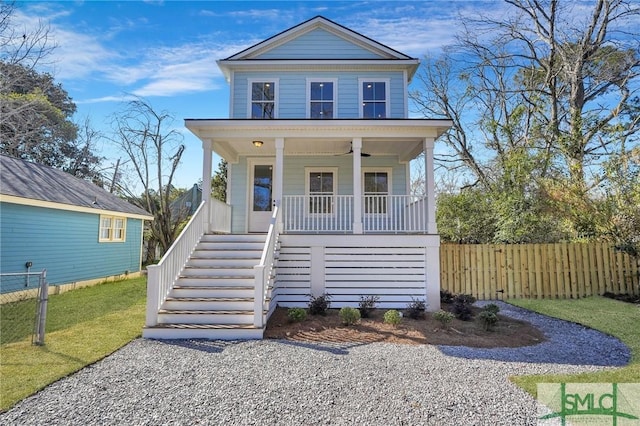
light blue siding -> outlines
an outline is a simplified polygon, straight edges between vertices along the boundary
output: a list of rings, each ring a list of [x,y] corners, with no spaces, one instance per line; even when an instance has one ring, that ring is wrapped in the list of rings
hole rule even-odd
[[[232,118],[247,118],[249,97],[248,92],[249,79],[257,79],[263,81],[278,81],[277,88],[277,117],[281,119],[293,119],[306,118],[306,90],[307,78],[316,79],[320,82],[324,79],[338,79],[337,102],[337,113],[335,118],[352,119],[359,118],[360,103],[359,98],[359,78],[371,79],[373,80],[386,78],[390,79],[390,109],[388,117],[397,119],[406,118],[405,109],[405,94],[404,73],[399,71],[387,72],[373,72],[369,71],[355,72],[270,72],[235,72],[231,89],[233,100]]]
[[[385,58],[368,50],[354,44],[323,29],[318,28],[311,31],[266,52],[256,57],[256,59],[385,59]]]
[[[142,220],[128,218],[126,226],[126,242],[98,243],[99,215],[95,214],[67,211],[7,203],[1,203],[0,208],[0,267],[2,273],[26,272],[25,262],[33,262],[32,273],[47,269],[47,280],[50,285],[63,284],[112,276],[140,270],[141,254],[141,234]]]
[[[284,195],[304,195],[306,178],[305,173],[305,168],[338,167],[338,180],[337,195],[353,195],[353,160],[351,155],[342,155],[333,157],[285,157],[284,162],[284,180],[283,187]],[[362,158],[361,162],[362,168],[392,168],[392,195],[405,195],[407,186],[406,177],[406,169],[407,165],[398,162],[397,158],[377,156],[375,157]]]

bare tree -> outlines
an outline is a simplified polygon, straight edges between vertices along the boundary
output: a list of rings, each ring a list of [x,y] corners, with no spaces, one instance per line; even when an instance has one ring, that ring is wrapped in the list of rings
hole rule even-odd
[[[123,109],[113,115],[112,121],[113,135],[110,139],[125,155],[133,175],[129,185],[120,185],[119,189],[126,194],[131,201],[153,214],[154,219],[150,226],[152,244],[157,241],[163,253],[167,251],[177,236],[180,223],[172,218],[170,203],[175,197],[175,190],[173,180],[185,148],[182,142],[182,135],[172,126],[174,119],[167,111],[156,111],[148,101],[137,97],[125,103]]]
[[[452,154],[437,158],[440,165],[471,177],[470,186],[478,186],[491,193],[497,207],[504,212],[504,224],[518,216],[537,220],[545,214],[565,214],[576,232],[592,232],[599,188],[608,175],[598,172],[610,156],[627,155],[637,143],[640,129],[640,38],[635,21],[640,15],[640,4],[624,0],[595,0],[591,3],[550,0],[505,0],[507,13],[460,18],[461,30],[454,45],[438,58],[427,60],[419,75],[424,87],[411,96],[425,116],[447,118],[453,121],[453,129],[443,138]],[[553,204],[567,211],[554,211]]]
[[[100,161],[104,159],[95,154],[96,146],[103,137],[102,133],[94,128],[89,117],[85,117],[81,124],[75,124],[79,130],[76,139],[70,146],[66,155],[67,159],[66,163],[62,168],[64,171],[79,178],[90,180],[104,188],[103,179],[99,170]]]
[[[640,16],[639,3],[623,0],[594,0],[590,9],[583,8],[587,4],[552,0],[505,0],[512,8],[512,14],[505,19],[497,20],[487,16],[469,21],[459,39],[461,48],[479,59],[481,68],[506,60],[510,61],[509,68],[515,80],[521,101],[533,115],[531,136],[536,137],[539,143],[548,150],[555,149],[562,159],[572,185],[578,193],[586,193],[589,187],[585,170],[605,156],[617,153],[625,142],[640,130],[640,117],[637,113],[640,69],[640,37],[632,19]]]
[[[50,29],[48,25],[41,21],[34,28],[19,28],[15,21],[15,17],[17,10],[16,1],[2,1],[0,4],[0,61],[9,64],[19,64],[28,69],[34,69],[38,63],[45,59],[52,53],[56,46],[50,35]]]

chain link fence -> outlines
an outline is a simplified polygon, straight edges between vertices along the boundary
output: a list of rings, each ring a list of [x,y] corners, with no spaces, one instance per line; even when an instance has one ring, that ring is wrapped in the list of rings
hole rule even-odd
[[[46,280],[46,269],[41,272],[17,273],[6,273],[0,274],[0,344],[3,345],[24,340],[31,337],[32,344],[44,345],[46,316],[48,295],[48,286]]]

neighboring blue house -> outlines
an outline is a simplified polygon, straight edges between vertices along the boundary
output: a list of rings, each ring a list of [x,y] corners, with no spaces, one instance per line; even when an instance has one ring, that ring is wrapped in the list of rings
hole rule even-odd
[[[190,189],[186,191],[179,197],[170,204],[170,209],[172,221],[182,221],[194,214],[202,200],[202,190],[198,184],[194,184]]]
[[[141,272],[143,222],[154,218],[148,213],[87,181],[79,179],[60,170],[0,154],[0,273],[19,273],[28,271],[26,265],[30,261],[32,273],[47,270],[48,284],[58,286],[64,285],[79,286],[116,277],[133,276]],[[8,280],[3,280],[1,292],[14,291]]]
[[[451,120],[409,119],[409,86],[420,61],[325,18],[317,16],[218,62],[230,88],[229,118],[188,119],[185,126],[203,142],[203,202],[177,242],[157,266],[149,267],[147,322],[143,336],[153,338],[261,338],[265,322],[276,306],[306,306],[311,295],[330,294],[333,307],[357,306],[362,296],[378,296],[380,308],[403,308],[415,298],[426,302],[431,312],[440,309],[439,240],[435,222],[434,141],[451,127]],[[210,199],[213,152],[228,162],[226,204]],[[421,191],[411,192],[411,163],[424,153],[425,182]]]

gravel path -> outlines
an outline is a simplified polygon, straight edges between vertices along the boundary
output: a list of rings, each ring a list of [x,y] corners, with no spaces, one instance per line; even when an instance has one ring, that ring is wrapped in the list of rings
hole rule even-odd
[[[443,425],[519,425],[536,424],[535,400],[507,380],[508,375],[558,372],[567,373],[598,370],[607,365],[621,365],[629,361],[629,352],[619,341],[583,327],[503,305],[503,313],[513,316],[523,316],[544,329],[551,340],[533,347],[488,350],[455,347],[413,346],[390,344],[305,344],[283,341],[248,341],[244,342],[136,340],[103,360],[51,385],[0,416],[0,425],[192,425],[198,424],[253,425]]]

